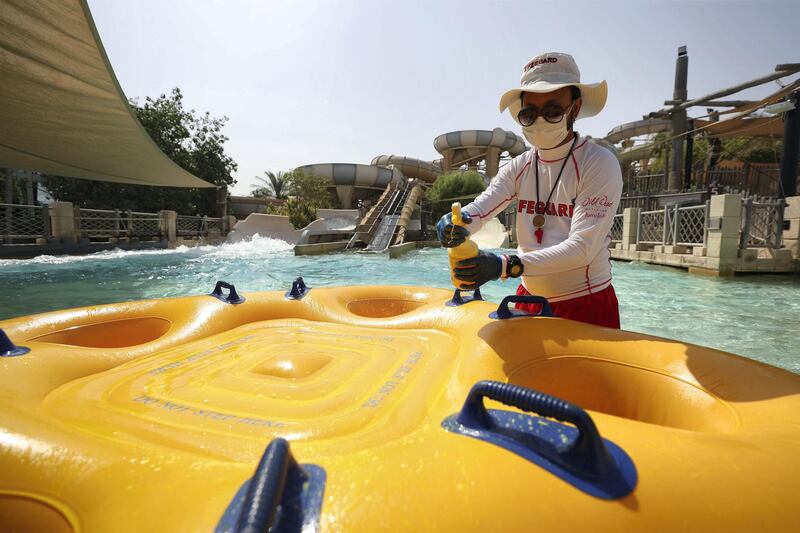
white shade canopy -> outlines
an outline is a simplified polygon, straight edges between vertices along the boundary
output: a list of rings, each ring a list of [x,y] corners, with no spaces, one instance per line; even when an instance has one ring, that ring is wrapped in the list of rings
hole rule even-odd
[[[214,187],[214,185],[189,173],[170,160],[151,139],[132,111],[109,63],[85,0],[0,0],[0,166],[26,169],[64,176],[131,184],[183,187]]]

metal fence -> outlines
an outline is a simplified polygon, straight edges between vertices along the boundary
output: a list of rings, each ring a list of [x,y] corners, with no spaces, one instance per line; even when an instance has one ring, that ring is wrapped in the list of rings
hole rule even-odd
[[[785,204],[784,199],[779,199],[763,201],[758,201],[752,197],[743,200],[742,224],[740,238],[740,248],[744,249],[750,247],[767,247],[776,249],[781,247],[782,241],[783,223]]]
[[[723,168],[718,167],[707,169],[702,165],[694,165],[691,176],[692,188],[699,190],[708,189],[713,189],[715,194],[732,193],[742,193],[746,195],[757,195],[777,197],[782,194],[779,165],[775,163],[760,163],[744,162],[740,166]],[[623,181],[623,196],[640,196],[650,194],[662,194],[667,188],[667,177],[663,172],[656,174],[633,174],[625,177]],[[628,206],[632,207],[644,207],[642,206]]]
[[[50,238],[51,230],[48,205],[38,206],[0,203],[0,240],[5,243],[13,241],[28,241],[40,238]]]
[[[222,218],[178,215],[176,218],[176,232],[177,236],[190,237],[205,235],[216,232],[222,233],[224,229]]]
[[[710,201],[703,205],[684,207],[673,205],[662,209],[640,212],[636,239],[636,243],[651,244],[697,246],[707,246],[708,238]],[[758,200],[752,196],[742,200],[742,213],[739,249],[765,247],[777,249],[782,247],[784,212],[786,205],[783,199]],[[623,223],[617,219],[623,215],[616,215],[610,234],[613,242],[622,239],[621,229]]]
[[[634,196],[623,196],[620,201],[618,211],[618,213],[622,213],[627,208],[638,208],[644,210],[652,210],[656,208],[657,204],[651,195],[636,195]]]
[[[203,217],[203,222],[201,226],[201,233],[205,235],[210,233],[217,232],[222,233],[224,229],[223,222],[223,218]]]
[[[624,214],[618,214],[614,215],[614,219],[611,227],[609,231],[609,236],[612,243],[620,242],[622,241],[623,227],[623,222]]]
[[[665,173],[657,174],[633,175],[623,181],[623,194],[630,195],[638,195],[650,193],[656,193],[663,192],[666,188]]]
[[[75,238],[98,241],[133,238],[145,241],[156,241],[167,238],[167,227],[168,219],[161,213],[152,213],[116,210],[93,209],[74,207],[71,213],[67,212],[66,217],[72,219],[62,221],[62,232],[64,223],[73,224]],[[49,240],[53,236],[52,215],[50,205],[28,205],[0,203],[0,244],[28,244],[39,239]],[[224,234],[226,230],[224,218],[176,215],[176,236],[189,237],[204,237]]]
[[[648,244],[661,244],[665,239],[665,209],[653,211],[642,211],[639,215],[639,222],[637,230],[637,242]]]
[[[669,205],[673,205],[677,204],[682,206],[691,205],[703,205],[710,197],[709,191],[688,191],[690,192],[654,194],[639,194],[630,196],[622,195],[617,213],[622,213],[625,208],[638,208],[645,211],[652,211],[661,209]]]
[[[706,220],[708,220],[709,203],[705,205],[700,205],[688,207],[672,206],[664,207],[664,217],[665,223],[663,244],[679,244],[687,246],[705,246],[707,235]]]
[[[202,217],[198,216],[192,216],[178,215],[176,218],[176,234],[179,236],[197,236],[200,234],[202,223]]]
[[[739,192],[750,195],[780,196],[781,192],[780,170],[777,164],[755,163],[745,163],[741,167],[733,168],[718,168],[707,170],[699,169],[694,172],[693,179],[699,186],[713,189],[718,193],[734,193]]]
[[[676,205],[657,210],[639,212],[639,224],[637,230],[637,243],[671,245],[702,246],[707,243],[707,224],[709,208],[709,203],[699,206],[681,207]]]
[[[118,238],[126,234],[126,230],[119,210],[105,210],[81,208],[75,208],[74,217],[76,234],[82,238],[94,239],[101,238]]]
[[[161,215],[157,213],[131,212],[127,212],[126,225],[128,236],[143,237],[155,237],[159,238],[163,235],[161,219]]]
[[[665,207],[665,211],[671,220],[670,231],[667,239],[667,243],[671,242],[678,245],[699,246],[705,245],[707,241],[707,222],[710,203],[706,203],[705,205],[679,208],[678,205],[671,209]]]
[[[136,238],[152,240],[159,240],[163,234],[161,226],[161,214],[128,211],[75,208],[74,213],[75,228],[78,236],[82,238],[95,239],[122,238]]]

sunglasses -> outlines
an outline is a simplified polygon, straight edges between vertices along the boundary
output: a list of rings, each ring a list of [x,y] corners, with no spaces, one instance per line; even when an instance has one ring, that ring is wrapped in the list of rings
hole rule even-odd
[[[520,123],[525,127],[530,126],[534,123],[539,116],[542,116],[546,122],[554,124],[560,122],[573,104],[570,104],[567,108],[563,108],[555,104],[549,104],[540,109],[534,106],[528,106],[519,111],[517,118]]]

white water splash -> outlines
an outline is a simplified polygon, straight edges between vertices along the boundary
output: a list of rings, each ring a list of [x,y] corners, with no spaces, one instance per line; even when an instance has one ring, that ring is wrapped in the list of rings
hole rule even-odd
[[[172,249],[127,250],[117,249],[97,252],[85,255],[41,255],[31,259],[18,259],[0,260],[0,267],[7,266],[42,265],[60,265],[71,264],[89,261],[112,261],[136,257],[149,256],[182,255],[193,257],[229,257],[234,259],[246,257],[251,258],[279,255],[286,255],[292,252],[293,245],[279,239],[268,238],[255,234],[251,239],[233,243],[225,243],[218,245],[208,245],[192,247],[182,246]]]
[[[189,250],[195,250],[197,254],[209,257],[216,257],[237,259],[240,258],[254,258],[266,256],[285,255],[290,255],[293,251],[294,245],[280,239],[263,237],[256,233],[248,240],[244,240],[232,243],[224,243],[220,245],[210,245],[197,247]]]

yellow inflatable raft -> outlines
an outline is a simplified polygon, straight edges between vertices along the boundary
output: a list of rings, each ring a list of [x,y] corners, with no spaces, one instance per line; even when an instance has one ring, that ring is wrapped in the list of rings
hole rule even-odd
[[[166,531],[272,531],[796,531],[800,474],[800,376],[712,349],[548,317],[507,317],[506,307],[478,301],[448,306],[449,291],[410,287],[305,288],[296,282],[293,293],[235,293],[115,304],[56,312],[1,322],[0,393],[0,530],[61,532]]]

